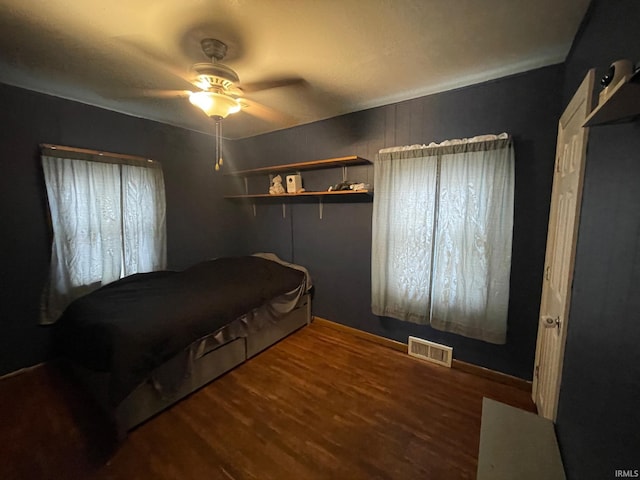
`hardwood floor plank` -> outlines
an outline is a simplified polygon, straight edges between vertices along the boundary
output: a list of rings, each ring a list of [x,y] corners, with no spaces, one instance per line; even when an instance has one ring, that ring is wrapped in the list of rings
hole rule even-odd
[[[324,479],[475,479],[483,396],[534,412],[530,396],[520,389],[458,370],[436,366],[411,358],[407,354],[320,324],[311,324],[132,431],[125,442],[115,447],[109,440],[108,429],[86,397],[54,364],[0,380],[0,478],[7,479],[200,479],[243,480]]]

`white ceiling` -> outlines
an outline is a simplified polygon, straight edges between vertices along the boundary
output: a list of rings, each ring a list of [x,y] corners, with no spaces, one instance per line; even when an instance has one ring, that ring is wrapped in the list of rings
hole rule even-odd
[[[224,121],[224,137],[241,138],[471,84],[564,61],[590,0],[99,0],[0,0],[0,82],[14,85],[198,131],[212,133],[212,121],[183,98],[168,92],[163,99],[161,90],[196,90],[188,81],[190,64],[207,60],[200,50],[200,40],[208,36],[227,42],[230,51],[223,61],[240,75],[240,85],[267,80],[298,79],[294,84],[246,94],[246,108]]]

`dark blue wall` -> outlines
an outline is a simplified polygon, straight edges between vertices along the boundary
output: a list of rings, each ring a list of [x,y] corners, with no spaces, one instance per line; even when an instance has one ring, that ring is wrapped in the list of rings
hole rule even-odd
[[[556,125],[561,102],[558,86],[562,81],[563,67],[554,66],[475,86],[374,109],[227,144],[229,168],[244,168],[355,154],[372,159],[381,147],[508,131],[516,141],[516,209],[508,344],[497,346],[387,318],[377,318],[370,313],[370,281],[371,201],[324,200],[322,221],[317,200],[299,200],[286,205],[284,212],[280,203],[258,204],[254,218],[252,208],[222,198],[223,193],[241,188],[237,178],[214,174],[211,164],[212,139],[208,136],[0,84],[1,118],[0,143],[3,153],[0,163],[1,212],[6,233],[0,241],[5,274],[0,292],[0,374],[46,360],[49,355],[49,328],[37,326],[39,296],[47,274],[50,237],[46,220],[46,203],[37,144],[44,142],[149,156],[163,162],[167,195],[168,252],[170,267],[178,269],[210,256],[268,250],[310,267],[316,282],[315,315],[404,342],[412,334],[454,346],[456,358],[525,378],[531,378],[555,140]],[[326,170],[304,173],[306,188],[322,189],[341,180],[341,170]],[[372,167],[349,168],[349,179],[373,183]],[[268,179],[254,179],[255,187],[267,191]]]
[[[455,358],[531,380],[534,356],[557,126],[561,106],[563,66],[553,66],[470,87],[360,112],[282,131],[233,142],[230,146],[233,168],[248,168],[351,155],[373,159],[380,148],[392,146],[436,141],[505,131],[514,136],[516,156],[516,187],[513,256],[507,345],[498,346],[438,331],[431,328],[372,315],[370,289],[371,223],[372,203],[339,201],[325,204],[321,221],[317,200],[297,201],[287,205],[284,219],[281,204],[276,202],[258,203],[255,218],[250,207],[244,207],[250,250],[269,250],[309,267],[317,287],[313,314],[359,329],[404,342],[410,334],[453,346]],[[303,178],[307,189],[324,189],[342,179],[340,169],[334,171],[304,172]],[[373,183],[372,167],[349,168],[349,180]],[[262,178],[262,186],[253,186],[266,194],[269,178]]]
[[[237,207],[220,200],[224,178],[214,173],[211,162],[212,139],[207,136],[61,99],[0,84],[0,217],[2,224],[0,239],[0,256],[2,268],[0,279],[0,375],[49,359],[51,327],[38,326],[39,297],[47,275],[51,237],[48,227],[45,189],[38,147],[39,143],[51,143],[145,156],[159,160],[163,166],[166,187],[167,207],[168,259],[171,268],[181,268],[205,258],[233,253],[244,249],[242,232],[238,225]]]
[[[557,422],[557,432],[568,478],[577,480],[615,478],[615,470],[640,469],[640,416],[637,409],[640,404],[640,277],[640,120],[626,124],[592,127],[590,131],[572,299]],[[596,79],[600,79],[611,62],[623,58],[640,61],[640,3],[636,0],[594,1],[566,64],[566,81],[564,101],[566,105],[589,68],[596,68]]]

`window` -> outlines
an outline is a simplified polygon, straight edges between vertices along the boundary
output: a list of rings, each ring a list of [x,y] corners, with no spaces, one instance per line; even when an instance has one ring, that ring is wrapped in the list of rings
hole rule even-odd
[[[42,161],[53,230],[50,276],[44,300],[42,323],[53,323],[71,301],[101,286],[128,275],[166,268],[165,196],[163,175],[159,163],[144,159],[99,155],[73,149],[43,147]]]
[[[372,261],[372,309],[374,314],[422,324],[429,324],[435,328],[494,343],[505,343],[506,337],[513,217],[514,177],[514,157],[511,140],[505,134],[491,139],[481,137],[476,141],[443,142],[449,144],[379,153],[374,167],[376,187],[373,210]]]

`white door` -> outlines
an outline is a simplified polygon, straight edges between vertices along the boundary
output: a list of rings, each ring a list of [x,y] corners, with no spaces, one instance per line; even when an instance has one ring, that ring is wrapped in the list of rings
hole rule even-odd
[[[573,275],[576,242],[577,238],[588,130],[582,126],[591,110],[592,93],[595,74],[593,68],[587,74],[559,121],[555,169],[552,192],[538,332],[532,396],[540,415],[555,422],[560,387]]]

